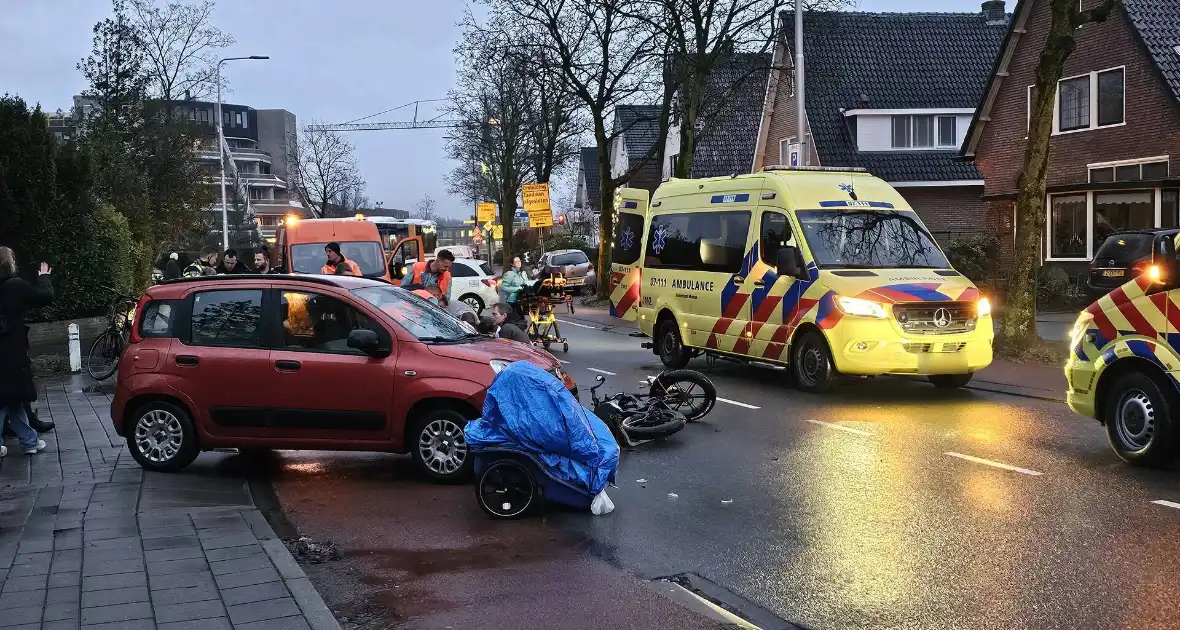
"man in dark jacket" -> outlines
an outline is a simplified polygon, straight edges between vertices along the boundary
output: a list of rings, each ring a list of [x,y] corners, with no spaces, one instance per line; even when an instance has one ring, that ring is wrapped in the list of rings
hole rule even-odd
[[[34,454],[47,447],[30,425],[25,410],[25,405],[37,399],[29,354],[28,331],[25,321],[28,309],[45,306],[53,300],[53,290],[50,275],[51,271],[47,264],[41,263],[37,286],[33,286],[17,276],[15,258],[11,249],[0,246],[0,420],[17,435],[25,454]],[[0,448],[0,457],[7,453],[7,448]]]
[[[247,274],[251,272],[247,265],[238,259],[238,254],[235,249],[231,248],[223,252],[221,264],[218,268],[218,274]]]
[[[497,337],[517,341],[528,344],[532,344],[526,333],[516,325],[508,320],[509,316],[512,311],[511,307],[505,303],[497,303],[492,308],[492,319],[497,328],[495,333]]]
[[[174,280],[182,277],[182,273],[178,263],[178,254],[173,251],[170,255],[163,274],[164,280]]]

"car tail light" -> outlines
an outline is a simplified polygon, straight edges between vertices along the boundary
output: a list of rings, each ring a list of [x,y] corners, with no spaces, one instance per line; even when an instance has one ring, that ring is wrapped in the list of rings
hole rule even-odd
[[[593,263],[589,263],[588,265],[588,269],[589,271],[593,271],[594,270],[594,266]]]
[[[1151,264],[1152,260],[1149,256],[1136,261],[1132,264],[1131,269],[1132,275],[1137,276],[1146,271]]]
[[[130,335],[130,342],[135,343],[142,342],[143,338],[140,332],[141,324],[144,314],[145,308],[151,300],[150,296],[144,294],[140,299],[136,306],[136,308],[131,326]]]
[[[482,279],[482,283],[486,286],[495,288],[494,287],[496,286],[496,282],[494,279],[488,278],[484,278],[486,279]]]

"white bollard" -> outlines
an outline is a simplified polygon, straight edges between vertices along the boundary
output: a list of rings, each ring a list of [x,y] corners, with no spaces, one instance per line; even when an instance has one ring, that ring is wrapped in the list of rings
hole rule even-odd
[[[68,346],[70,367],[71,373],[80,373],[82,367],[81,360],[80,333],[79,326],[75,323],[70,323],[68,327]]]

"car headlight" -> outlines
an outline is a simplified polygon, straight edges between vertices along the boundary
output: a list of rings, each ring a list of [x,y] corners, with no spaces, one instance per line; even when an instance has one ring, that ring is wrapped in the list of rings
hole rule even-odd
[[[991,313],[990,301],[985,297],[981,297],[976,303],[977,309],[977,316],[980,317],[989,316]]]
[[[494,359],[489,362],[489,364],[495,374],[499,373],[511,363],[509,361],[497,359]]]
[[[1072,344],[1076,344],[1080,339],[1081,335],[1085,334],[1089,329],[1094,318],[1091,314],[1082,310],[1071,331],[1070,338]]]
[[[886,314],[884,306],[880,303],[853,297],[837,296],[837,305],[843,313],[850,315],[877,318],[885,318]]]

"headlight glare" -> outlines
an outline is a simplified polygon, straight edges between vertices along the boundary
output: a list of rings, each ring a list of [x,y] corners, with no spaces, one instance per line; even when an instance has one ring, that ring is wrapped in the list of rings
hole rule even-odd
[[[837,296],[837,304],[841,311],[848,315],[877,318],[886,318],[885,306],[880,303],[868,300],[858,298],[843,296]]]

